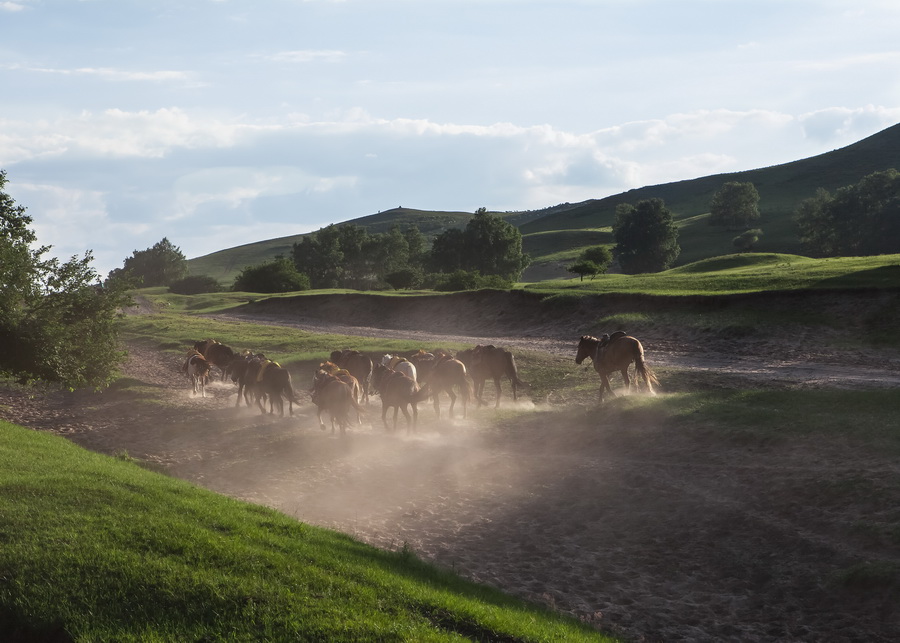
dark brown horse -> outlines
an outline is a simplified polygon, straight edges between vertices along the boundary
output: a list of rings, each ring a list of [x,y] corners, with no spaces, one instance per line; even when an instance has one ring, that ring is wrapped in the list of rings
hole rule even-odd
[[[634,362],[636,371],[635,380],[637,386],[638,376],[643,379],[649,393],[654,394],[653,385],[658,383],[656,376],[645,362],[643,347],[638,339],[624,334],[614,333],[614,336],[606,340],[590,336],[581,336],[576,355],[576,364],[581,364],[584,359],[590,357],[594,368],[601,378],[600,398],[602,402],[604,391],[608,391],[614,397],[607,374],[618,370],[622,375],[625,384],[626,390],[630,390],[631,382],[628,372],[629,365]]]
[[[338,377],[318,368],[313,379],[312,400],[317,408],[317,416],[321,430],[326,430],[326,426],[321,417],[323,411],[329,414],[331,420],[332,434],[334,434],[336,425],[340,428],[340,432],[343,436],[350,423],[349,415],[351,408],[356,408],[358,414],[361,410],[354,398],[350,386]]]
[[[330,361],[325,361],[320,364],[314,377],[313,386],[313,391],[315,391],[316,379],[320,371],[330,374],[345,382],[350,387],[357,411],[357,420],[361,424],[361,416],[358,405],[362,398],[361,388],[358,380],[348,370],[340,368],[334,363]]]
[[[232,381],[236,383],[238,387],[236,406],[240,406],[242,398],[247,406],[251,405],[250,391],[247,387],[248,379],[248,373],[253,363],[253,369],[252,377],[255,378],[258,371],[259,360],[264,358],[254,354],[248,350],[235,357],[229,369]]]
[[[330,361],[347,370],[358,380],[362,396],[363,402],[367,404],[369,399],[369,390],[373,369],[373,360],[357,350],[348,349],[344,349],[339,351],[333,351],[330,355]]]
[[[201,353],[207,361],[221,370],[221,380],[225,380],[229,369],[236,356],[236,354],[232,348],[214,339],[209,339],[194,343],[194,349]]]
[[[394,370],[381,364],[377,364],[374,368],[373,375],[373,386],[382,398],[382,420],[386,429],[390,431],[397,430],[398,412],[402,411],[407,423],[407,434],[415,430],[417,425],[418,413],[417,405],[428,398],[428,390],[427,386],[420,388],[417,382],[405,374]],[[393,421],[393,428],[388,424],[387,417],[388,408],[394,408]]]
[[[458,391],[463,407],[463,417],[467,417],[467,408],[471,393],[469,382],[467,378],[467,369],[463,362],[450,356],[446,351],[437,355],[434,362],[421,377],[422,381],[428,385],[431,389],[434,407],[436,413],[439,419],[441,415],[440,406],[440,392],[446,392],[450,399],[449,415],[453,417],[457,395],[455,391]]]
[[[468,373],[474,383],[474,395],[480,405],[484,405],[483,393],[486,380],[493,379],[496,393],[495,407],[499,407],[501,394],[501,380],[504,376],[508,377],[511,383],[513,399],[517,401],[517,389],[528,385],[518,377],[518,371],[514,356],[507,350],[490,345],[479,345],[474,348],[458,352],[456,357],[466,365]]]
[[[253,390],[256,403],[262,413],[266,412],[262,400],[268,397],[269,407],[269,414],[273,414],[276,407],[280,416],[284,417],[284,400],[288,400],[289,408],[289,414],[293,416],[293,405],[295,401],[299,403],[292,385],[292,378],[289,371],[275,362],[268,360],[261,363],[256,375],[256,380]]]

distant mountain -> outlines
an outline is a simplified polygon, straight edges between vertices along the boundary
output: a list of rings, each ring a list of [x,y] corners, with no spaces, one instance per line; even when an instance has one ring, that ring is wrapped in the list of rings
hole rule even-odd
[[[679,241],[682,249],[678,265],[733,252],[732,239],[737,233],[708,225],[706,221],[712,195],[728,181],[753,182],[760,195],[761,227],[764,233],[755,249],[761,252],[801,253],[793,224],[793,213],[800,201],[813,195],[818,187],[831,191],[858,182],[864,175],[892,168],[900,169],[900,128],[899,124],[849,146],[809,158],[771,167],[716,175],[640,188],[603,198],[572,204],[566,203],[534,211],[497,213],[521,229],[525,251],[533,258],[533,264],[523,276],[523,280],[531,281],[568,276],[564,268],[583,247],[613,242],[611,230],[617,205],[652,198],[662,198],[680,226]],[[205,274],[228,284],[246,266],[268,261],[278,255],[290,256],[292,246],[305,235],[294,235],[224,250],[187,261],[191,274]],[[341,223],[361,226],[373,233],[388,231],[394,224],[404,228],[414,225],[431,238],[451,227],[463,228],[473,213],[430,211],[396,208]]]

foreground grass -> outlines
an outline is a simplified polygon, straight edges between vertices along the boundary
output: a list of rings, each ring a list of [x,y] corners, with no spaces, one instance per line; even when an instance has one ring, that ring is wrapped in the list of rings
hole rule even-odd
[[[61,629],[79,641],[289,640],[294,641],[445,641],[469,639],[521,641],[604,640],[594,630],[422,563],[409,552],[383,552],[331,531],[307,526],[274,511],[227,498],[145,470],[128,461],[93,454],[56,437],[0,422],[0,571],[0,638],[26,634],[40,638]]]

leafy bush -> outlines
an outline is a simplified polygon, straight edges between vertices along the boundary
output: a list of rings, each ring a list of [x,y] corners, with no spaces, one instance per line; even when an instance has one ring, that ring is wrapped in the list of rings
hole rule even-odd
[[[215,279],[206,275],[199,275],[195,276],[189,276],[171,283],[169,287],[169,292],[176,294],[189,295],[205,293],[213,293],[222,292],[224,289],[220,283]]]
[[[293,262],[283,257],[279,257],[270,262],[244,268],[234,282],[233,290],[240,291],[267,293],[290,292],[310,289],[310,280],[308,276],[302,273],[298,272]]]
[[[23,383],[41,382],[58,384],[72,388],[85,386],[102,387],[110,382],[118,364],[125,359],[118,342],[119,310],[133,303],[127,291],[131,284],[126,278],[102,287],[92,265],[92,255],[89,250],[82,258],[73,257],[68,263],[42,257],[51,247],[36,247],[37,238],[30,226],[32,219],[3,189],[6,183],[6,173],[0,169],[0,347],[0,374],[13,377]]]
[[[424,279],[424,286],[440,292],[446,292],[483,289],[510,289],[513,285],[512,281],[498,275],[482,275],[477,271],[457,270],[451,273],[431,273]]]

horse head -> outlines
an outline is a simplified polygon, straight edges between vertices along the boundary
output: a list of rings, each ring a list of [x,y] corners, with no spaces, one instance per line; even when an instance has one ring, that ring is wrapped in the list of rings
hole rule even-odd
[[[579,342],[575,360],[576,364],[580,365],[586,357],[592,357],[596,348],[598,341],[596,338],[589,336],[582,336]]]

